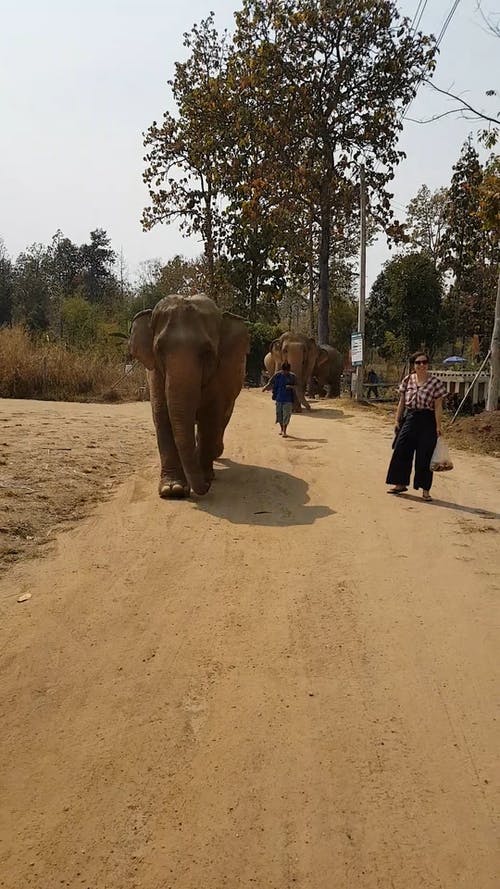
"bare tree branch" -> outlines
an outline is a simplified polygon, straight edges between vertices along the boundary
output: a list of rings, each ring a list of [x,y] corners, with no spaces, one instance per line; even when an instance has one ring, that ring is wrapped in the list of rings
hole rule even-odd
[[[477,116],[471,117],[465,115],[463,108],[455,108],[448,111],[431,117],[427,119],[415,119],[405,116],[405,120],[407,120],[419,124],[425,124],[436,121],[440,119],[449,115],[455,114],[459,114],[461,118],[468,120],[475,120],[479,119]]]
[[[462,106],[473,113],[476,117],[494,124],[498,126],[500,123],[499,115],[495,118],[489,116],[482,112],[477,110],[462,98],[448,91],[438,87],[429,80],[425,78],[424,82],[438,92],[449,97],[462,104]]]
[[[482,8],[481,2],[478,0],[476,8],[486,26],[487,30],[485,28],[486,33],[490,32],[493,36],[500,37],[500,24],[495,24],[492,18],[488,18],[484,12]]]

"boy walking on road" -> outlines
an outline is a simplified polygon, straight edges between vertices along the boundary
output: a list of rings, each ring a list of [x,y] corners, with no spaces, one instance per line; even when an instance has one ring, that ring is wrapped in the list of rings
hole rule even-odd
[[[295,375],[290,372],[290,363],[284,362],[280,371],[272,377],[262,391],[266,391],[272,388],[273,393],[272,397],[276,404],[276,422],[280,424],[280,435],[287,437],[287,428],[292,414],[294,399],[294,391],[296,383]]]

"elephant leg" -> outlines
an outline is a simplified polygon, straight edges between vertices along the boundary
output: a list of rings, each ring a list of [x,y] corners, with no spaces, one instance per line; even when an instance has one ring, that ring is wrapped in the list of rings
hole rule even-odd
[[[174,440],[166,401],[163,378],[156,369],[149,373],[150,394],[161,466],[159,486],[159,495],[163,498],[181,498],[189,496],[190,491]]]
[[[300,405],[306,408],[306,410],[310,411],[311,407],[305,396],[304,392],[302,388],[298,388],[298,398]]]
[[[198,422],[197,426],[198,438],[198,450],[201,467],[207,481],[214,479],[213,463],[223,454],[223,433],[232,412],[232,407],[226,418],[223,404],[214,401],[201,407],[198,413]]]

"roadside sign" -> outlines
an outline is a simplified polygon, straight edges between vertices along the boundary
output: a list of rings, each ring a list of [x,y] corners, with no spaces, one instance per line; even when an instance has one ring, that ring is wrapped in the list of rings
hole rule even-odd
[[[352,333],[351,336],[351,354],[352,366],[357,367],[362,366],[363,362],[363,335],[360,333]]]

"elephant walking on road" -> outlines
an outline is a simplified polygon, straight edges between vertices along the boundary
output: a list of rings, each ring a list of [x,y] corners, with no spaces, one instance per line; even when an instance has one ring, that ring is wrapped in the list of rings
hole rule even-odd
[[[287,332],[273,342],[269,351],[264,358],[264,363],[267,373],[271,376],[279,370],[283,361],[288,361],[297,381],[298,410],[302,404],[309,411],[310,406],[306,398],[306,393],[311,396],[326,394],[330,397],[338,397],[340,393],[340,384],[343,367],[343,358],[340,352],[330,345],[318,346],[313,338],[303,334]]]
[[[341,380],[344,364],[343,356],[337,349],[329,345],[320,345],[318,348],[318,356],[310,379],[308,385],[307,394],[313,396],[318,394],[321,398],[325,393],[327,397],[340,397]]]
[[[223,453],[223,436],[244,381],[246,359],[249,349],[249,334],[243,319],[220,310],[213,301],[202,294],[192,296],[171,295],[161,300],[153,309],[140,312],[133,318],[129,344],[129,353],[147,368],[152,408],[161,463],[159,493],[161,497],[186,497],[192,491],[199,495],[206,494],[214,477],[213,464]]]
[[[266,369],[271,376],[279,370],[283,362],[288,362],[296,379],[297,404],[299,411],[301,405],[310,410],[310,406],[305,396],[306,388],[317,358],[318,348],[313,338],[299,333],[285,332],[271,344],[270,351],[265,357],[264,362]]]

